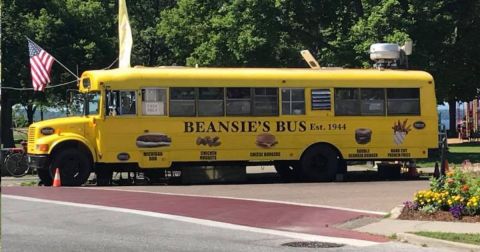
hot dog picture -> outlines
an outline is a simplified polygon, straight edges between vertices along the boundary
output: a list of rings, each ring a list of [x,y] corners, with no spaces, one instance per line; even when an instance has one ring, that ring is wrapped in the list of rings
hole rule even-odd
[[[136,139],[136,143],[137,147],[142,148],[151,148],[169,146],[171,145],[171,138],[166,135],[162,133],[148,133],[150,134],[145,134],[140,136]]]

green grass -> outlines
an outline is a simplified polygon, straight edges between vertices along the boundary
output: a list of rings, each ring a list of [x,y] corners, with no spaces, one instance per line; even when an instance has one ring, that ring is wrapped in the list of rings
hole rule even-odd
[[[463,161],[468,159],[473,163],[480,163],[480,142],[473,143],[450,144],[447,155],[447,159],[449,163],[450,169],[454,165],[458,167],[462,164]],[[439,156],[434,158],[431,158],[423,160],[418,160],[417,163],[420,167],[434,167],[436,161],[440,164],[440,160]]]
[[[480,233],[459,233],[437,232],[426,232],[423,231],[419,232],[414,232],[413,234],[422,236],[432,238],[451,241],[456,242],[467,243],[469,244],[480,245]]]
[[[20,186],[37,186],[38,182],[36,181],[23,181],[25,182],[21,182]]]

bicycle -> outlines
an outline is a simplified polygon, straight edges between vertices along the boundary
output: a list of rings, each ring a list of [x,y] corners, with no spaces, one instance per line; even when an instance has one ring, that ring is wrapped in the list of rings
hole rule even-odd
[[[11,176],[16,177],[22,177],[28,174],[29,170],[26,147],[27,149],[27,143],[24,141],[21,142],[22,148],[10,148],[2,149],[2,152],[4,152],[4,157],[3,164],[6,170]]]

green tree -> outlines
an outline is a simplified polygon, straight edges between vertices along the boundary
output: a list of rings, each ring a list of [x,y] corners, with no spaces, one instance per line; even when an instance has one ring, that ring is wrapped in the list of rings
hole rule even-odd
[[[277,66],[278,53],[276,49],[280,41],[280,13],[274,0],[266,1],[252,1],[236,0],[224,2],[209,0],[180,0],[176,7],[162,12],[162,19],[158,26],[158,35],[162,36],[177,60],[177,64],[184,65],[233,66]]]
[[[478,60],[480,53],[475,46],[480,37],[480,2],[473,0],[447,0],[443,1],[433,0],[422,1],[418,0],[370,0],[361,2],[365,13],[352,27],[347,38],[341,40],[347,42],[341,51],[348,51],[349,47],[354,48],[356,56],[354,64],[368,65],[367,61],[361,62],[361,53],[367,51],[370,44],[374,42],[390,42],[401,43],[410,37],[414,42],[414,53],[409,58],[410,68],[425,70],[431,73],[435,77],[437,98],[439,102],[447,101],[451,108],[455,108],[455,102],[461,100],[470,100],[478,96],[480,65]],[[450,109],[450,129],[455,130],[456,109]]]
[[[166,9],[173,7],[177,1],[173,0],[146,0],[144,1],[127,1],[127,3],[129,18],[132,30],[133,43],[132,54],[132,65],[143,65],[147,66],[164,65],[169,65],[173,63],[172,54],[170,50],[165,43],[164,38],[157,35],[156,29],[162,18],[161,12]],[[114,39],[117,39],[116,34]]]
[[[89,69],[102,68],[108,65],[115,59],[116,45],[114,35],[116,31],[114,16],[110,13],[116,13],[115,6],[111,1],[90,0],[86,1],[80,0],[23,1],[4,0],[2,4],[2,61],[2,87],[31,88],[30,69],[26,36],[38,43],[41,47],[58,59],[65,65],[74,71],[78,66],[79,72]],[[43,94],[39,94],[32,91],[14,91],[2,88],[2,140],[7,147],[13,146],[13,135],[10,129],[12,122],[12,114],[11,105],[21,103],[27,107],[30,124],[36,107],[34,101],[40,97],[44,100],[55,101],[59,104],[64,104],[65,92],[67,88],[75,87],[75,83],[71,85],[49,89]],[[51,85],[67,82],[76,79],[57,64],[52,67]]]

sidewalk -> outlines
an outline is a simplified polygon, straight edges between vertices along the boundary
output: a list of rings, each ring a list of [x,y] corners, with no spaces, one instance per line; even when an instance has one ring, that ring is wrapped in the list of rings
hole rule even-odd
[[[399,241],[424,246],[435,248],[445,248],[457,251],[480,251],[480,246],[429,238],[412,234],[412,233],[421,231],[438,232],[463,233],[471,233],[480,234],[480,223],[447,222],[439,221],[426,221],[400,220],[396,219],[400,210],[401,209],[397,208],[392,211],[392,216],[389,218],[384,218],[377,222],[371,223],[354,229],[352,230],[378,235],[383,235],[389,237],[396,237]]]
[[[480,233],[480,223],[467,223],[453,222],[431,221],[424,221],[402,220],[392,219],[386,218],[377,222],[366,225],[359,228],[353,230],[364,232],[381,235],[390,236],[400,233],[414,232],[423,231],[440,232],[463,233]]]

